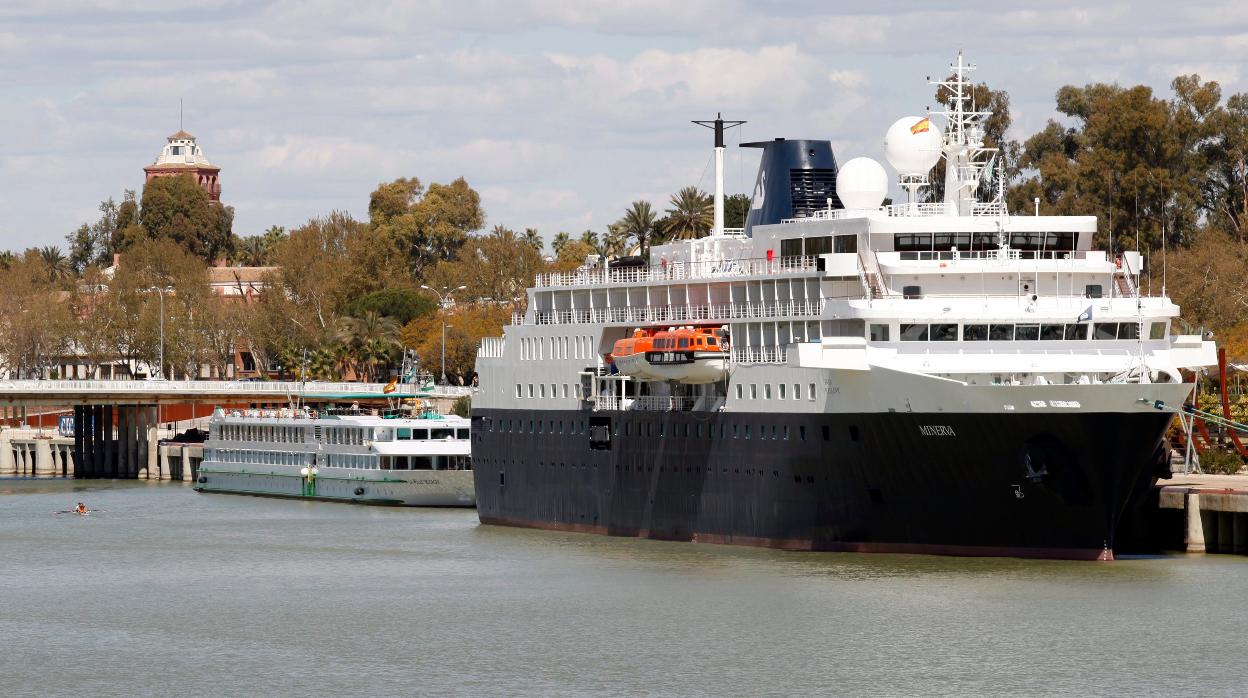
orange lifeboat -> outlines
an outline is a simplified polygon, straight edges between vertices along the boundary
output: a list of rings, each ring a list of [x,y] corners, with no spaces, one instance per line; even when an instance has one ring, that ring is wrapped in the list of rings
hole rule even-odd
[[[664,380],[661,376],[653,372],[647,360],[647,355],[653,347],[654,336],[650,331],[643,329],[636,329],[632,336],[616,341],[611,352],[611,357],[617,369],[624,374],[642,380]]]
[[[724,379],[728,361],[728,350],[727,333],[723,329],[704,327],[681,327],[659,332],[653,337],[651,349],[647,352],[646,361],[651,371],[662,379],[691,384],[712,383]]]

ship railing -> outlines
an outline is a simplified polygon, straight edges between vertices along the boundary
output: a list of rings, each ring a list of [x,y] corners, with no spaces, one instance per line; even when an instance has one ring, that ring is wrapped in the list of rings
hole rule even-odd
[[[478,353],[478,357],[491,358],[500,358],[504,355],[505,343],[505,337],[482,337]],[[522,323],[523,314],[517,314],[520,318]],[[513,316],[513,324],[520,324],[515,321],[515,316]]]
[[[817,257],[812,255],[794,255],[785,257],[728,259],[702,262],[662,261],[649,267],[606,269],[582,269],[571,272],[554,272],[536,275],[534,287],[599,285],[610,284],[649,283],[678,280],[748,276],[817,271]]]
[[[741,319],[762,319],[821,315],[825,306],[825,299],[767,302],[665,306],[631,306],[615,308],[605,308],[534,311],[532,324],[545,325],[627,323],[635,324],[696,322]],[[513,319],[513,324],[526,324],[526,318],[518,313]]]
[[[787,346],[753,347],[748,347],[733,346],[732,351],[732,358],[735,363],[751,364],[756,363],[787,363]]]

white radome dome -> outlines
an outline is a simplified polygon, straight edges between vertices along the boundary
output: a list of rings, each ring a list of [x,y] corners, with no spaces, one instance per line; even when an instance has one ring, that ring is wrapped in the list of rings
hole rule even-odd
[[[846,162],[838,169],[836,183],[836,194],[846,209],[874,209],[880,206],[888,192],[888,176],[883,166],[873,159],[865,157],[857,157]]]
[[[901,118],[892,124],[885,135],[885,155],[890,164],[901,176],[914,175],[927,175],[940,159],[943,142],[942,134],[938,127],[926,117],[909,116]]]

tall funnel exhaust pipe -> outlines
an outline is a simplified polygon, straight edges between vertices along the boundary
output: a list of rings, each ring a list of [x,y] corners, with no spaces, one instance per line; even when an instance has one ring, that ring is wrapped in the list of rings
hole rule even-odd
[[[695,124],[713,129],[714,133],[715,171],[714,220],[712,235],[722,237],[724,229],[724,184],[723,163],[725,146],[724,141],[724,133],[725,129],[741,125],[748,122],[744,121],[726,121],[722,119],[722,113],[717,113],[717,118],[712,121],[691,121]]]

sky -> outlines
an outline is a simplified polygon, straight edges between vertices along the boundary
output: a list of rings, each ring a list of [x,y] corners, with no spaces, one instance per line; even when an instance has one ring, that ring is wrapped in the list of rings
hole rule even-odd
[[[648,199],[662,212],[671,193],[690,183],[711,190],[711,133],[688,122],[716,116],[749,121],[727,137],[727,192],[750,192],[758,155],[735,144],[778,137],[829,139],[840,162],[862,155],[883,160],[883,134],[895,118],[924,114],[934,91],[925,80],[946,74],[959,49],[978,67],[972,78],[1010,92],[1015,137],[1024,138],[1054,117],[1053,96],[1062,85],[1095,82],[1148,85],[1164,96],[1174,76],[1194,72],[1222,83],[1224,94],[1248,91],[1248,3],[1240,2],[856,2],[749,0],[511,0],[506,2],[178,0],[3,0],[0,9],[0,250],[59,244],[80,224],[96,220],[99,201],[142,187],[143,171],[180,124],[197,137],[205,155],[221,169],[222,200],[235,208],[235,233],[248,236],[275,225],[291,228],[336,209],[366,220],[368,196],[379,183],[406,175],[443,183],[462,175],[481,195],[488,227],[537,228],[548,240],[558,231],[604,230],[634,199]]]

